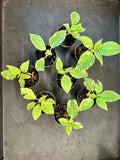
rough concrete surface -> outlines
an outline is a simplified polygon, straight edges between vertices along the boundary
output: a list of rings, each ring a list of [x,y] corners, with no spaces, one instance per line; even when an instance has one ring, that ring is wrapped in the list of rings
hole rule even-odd
[[[3,153],[6,160],[83,160],[120,160],[120,101],[108,104],[109,110],[108,112],[104,111],[96,106],[89,110],[80,113],[76,120],[80,121],[84,126],[84,128],[80,130],[73,130],[70,136],[66,135],[65,128],[55,122],[53,115],[43,115],[36,121],[33,120],[31,111],[27,111],[26,106],[29,101],[23,99],[20,93],[19,86],[15,80],[11,81],[4,80],[3,81]],[[3,36],[2,43],[2,65],[4,70],[6,64],[18,66],[25,61],[29,59],[31,60],[31,65],[34,65],[35,61],[34,55],[35,49],[31,43],[29,37],[29,33],[33,33],[40,34],[44,39],[47,44],[50,37],[64,22],[70,22],[70,14],[74,9],[81,14],[81,22],[86,29],[86,30],[82,35],[88,36],[92,38],[95,43],[97,41],[103,37],[103,41],[113,40],[114,41],[119,42],[119,15],[120,7],[117,1],[103,0],[45,0],[4,0],[2,8],[2,32]],[[103,83],[105,89],[110,89],[115,91],[120,94],[120,55],[109,57],[104,57],[104,65],[102,68],[96,59],[94,66],[89,69],[89,76],[95,80],[98,79]],[[65,103],[71,98],[76,98],[77,92],[83,87],[82,80],[77,81],[76,85],[68,95],[56,85],[55,78],[56,74],[55,65],[50,68],[46,68],[45,72],[39,72],[40,79],[36,86],[32,87],[36,94],[43,90],[52,91],[56,98],[57,104],[61,103]],[[74,66],[76,62],[73,52],[75,47],[79,42],[78,41],[69,49],[65,49],[61,47],[56,48],[57,54],[67,66]],[[1,152],[2,154],[2,149],[0,147]],[[1,139],[1,145],[2,143],[2,137]]]

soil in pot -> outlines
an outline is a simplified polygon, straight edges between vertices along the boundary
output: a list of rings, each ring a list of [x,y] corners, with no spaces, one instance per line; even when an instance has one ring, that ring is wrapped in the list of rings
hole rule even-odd
[[[58,73],[56,79],[57,85],[61,88],[62,88],[61,84],[61,80],[63,76],[63,75]],[[70,75],[70,73],[65,74],[68,75],[70,78],[72,82],[72,87],[73,87],[76,81],[76,79]]]
[[[25,79],[25,87],[31,87],[36,84],[39,78],[39,75],[37,71],[33,66],[29,66],[28,73],[32,74],[30,75],[32,76],[28,79]]]
[[[88,50],[87,46],[86,48],[82,43],[78,45],[75,49],[75,56],[78,61],[80,57],[84,52]]]
[[[46,97],[47,95],[46,100],[50,98],[54,100],[56,104],[56,100],[54,96],[51,92],[45,91],[43,91],[41,92],[37,95],[38,100],[40,97],[41,99],[41,97],[46,95]],[[55,103],[53,106],[55,107]],[[43,110],[42,113],[44,113]]]
[[[88,98],[87,94],[90,93],[95,93],[91,91],[92,92],[89,91],[85,88],[83,89],[78,92],[77,99],[78,103],[80,104],[83,99]],[[96,103],[96,99],[94,99],[94,106]]]
[[[56,58],[56,52],[53,48],[52,51],[51,49],[52,55],[47,56],[45,59],[45,66],[49,66],[53,64],[55,62]],[[45,52],[47,51],[44,51],[36,50],[35,55],[36,60],[41,59],[39,58],[45,57]],[[48,45],[46,45],[46,49],[50,49],[50,46]]]
[[[63,41],[61,45],[64,47],[69,47],[74,44],[76,40],[71,34],[67,33],[65,40]],[[62,30],[66,30],[65,26],[62,26],[58,31]]]
[[[56,109],[55,107],[54,116],[56,121],[60,124],[58,120],[61,118],[65,118],[69,120],[70,118],[70,117],[67,112],[67,104],[60,104],[58,105],[57,105]]]

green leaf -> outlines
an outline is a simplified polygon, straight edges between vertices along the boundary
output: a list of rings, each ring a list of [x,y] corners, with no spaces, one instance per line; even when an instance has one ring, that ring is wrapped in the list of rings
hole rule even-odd
[[[70,27],[68,23],[66,23],[62,25],[66,27],[65,28],[69,31],[67,32],[70,33]]]
[[[63,70],[63,64],[60,58],[58,56],[56,64],[56,68],[59,72],[59,70]]]
[[[84,30],[86,29],[82,27],[81,23],[77,24],[79,25],[74,25],[71,27],[71,31],[82,32],[86,31]]]
[[[29,67],[29,60],[21,64],[20,68],[23,73],[26,73],[28,71]]]
[[[47,99],[46,102],[48,102],[52,104],[52,105],[55,104],[55,101],[51,98]]]
[[[71,117],[68,122],[71,123],[73,123],[73,119]]]
[[[87,69],[93,65],[95,61],[95,57],[94,56],[90,51],[87,51],[85,52],[81,55],[76,67],[78,69],[82,71],[82,70],[86,70]]]
[[[33,119],[36,120],[40,117],[41,113],[41,108],[40,104],[37,104],[33,110],[32,113]]]
[[[67,126],[68,124],[68,120],[65,118],[60,118],[59,121],[62,126]]]
[[[65,69],[65,73],[67,73],[71,71],[72,67],[67,68]]]
[[[29,110],[35,107],[36,103],[34,102],[32,102],[27,105],[27,110]]]
[[[74,122],[72,125],[73,128],[75,129],[79,129],[83,128],[83,125],[82,124],[78,122]]]
[[[78,13],[75,11],[73,11],[70,15],[72,25],[73,25],[77,24],[80,20],[80,16],[79,13]]]
[[[107,41],[109,42],[105,42],[103,47],[100,51],[101,54],[105,56],[110,56],[115,55],[120,53],[120,45],[118,43],[111,41]]]
[[[101,108],[105,110],[108,110],[107,105],[103,98],[97,98],[96,101],[97,105]]]
[[[61,85],[64,91],[67,93],[71,90],[72,84],[70,77],[68,75],[64,75],[61,80]]]
[[[21,96],[22,94],[25,99],[29,99],[33,100],[37,98],[36,97],[34,93],[31,89],[25,88],[21,88]]]
[[[95,90],[97,94],[101,93],[103,89],[103,87],[102,83],[98,80],[96,81],[99,82],[95,84]]]
[[[57,32],[49,39],[49,43],[52,49],[53,48],[54,48],[58,46],[65,40],[66,34],[66,30],[62,30]]]
[[[75,31],[73,32],[71,32],[71,33],[74,38],[79,40],[80,36],[79,32]]]
[[[43,102],[41,106],[43,111],[47,114],[54,114],[53,105],[49,102]]]
[[[50,56],[48,55],[52,55],[52,54],[51,50],[47,50],[45,54],[45,55]]]
[[[35,48],[39,50],[44,51],[46,50],[46,46],[43,39],[42,38],[42,37],[36,34],[34,34],[30,33],[30,37],[31,41],[35,47]]]
[[[103,65],[103,59],[101,53],[99,51],[95,51],[94,56],[95,54],[95,56],[98,60],[100,63],[102,67]]]
[[[77,100],[71,99],[73,100],[69,100],[67,104],[67,112],[72,119],[76,117],[78,113],[78,105],[76,101]]]
[[[20,77],[18,81],[19,83],[21,88],[24,88],[25,84],[25,80],[21,78]]]
[[[38,101],[40,102],[44,102],[46,99],[47,95],[42,96],[41,99],[40,97]]]
[[[85,100],[84,98],[80,104],[79,111],[88,110],[89,109],[93,106],[94,102],[94,100],[90,98],[85,98]]]
[[[6,65],[7,67],[11,72],[13,74],[17,76],[18,75],[21,73],[20,69],[14,66],[8,65]]]
[[[95,84],[94,80],[93,80],[89,78],[85,78],[84,83],[83,81],[84,86],[88,89],[86,90],[93,91],[95,90]]]
[[[44,71],[45,65],[45,58],[40,58],[40,59],[36,61],[35,67],[37,71]]]
[[[15,76],[10,70],[4,70],[6,71],[2,71],[1,74],[4,78],[8,80],[12,80],[16,78],[16,74]]]
[[[20,77],[23,79],[28,79],[32,76],[25,74],[20,74]]]
[[[104,39],[100,39],[99,41],[95,43],[94,48],[96,50],[100,50],[102,45],[102,40]]]
[[[75,68],[71,70],[70,73],[72,76],[73,77],[77,79],[84,78],[86,78],[88,75],[89,74],[85,71],[81,71]]]
[[[110,90],[108,90],[104,91],[101,95],[101,98],[105,99],[103,100],[107,102],[112,102],[116,101],[120,99],[120,95],[115,92]]]
[[[64,73],[65,75],[65,71],[63,70],[58,70],[58,73],[63,75]]]
[[[83,43],[83,45],[87,47],[88,49],[92,49],[93,47],[93,43],[92,39],[86,36],[80,36],[79,40]]]
[[[80,22],[77,26],[76,31],[80,32],[81,33],[85,31],[87,29],[82,27],[84,26],[82,26]]]
[[[94,98],[93,99],[97,97],[97,95],[93,94],[87,94],[90,98]]]
[[[72,125],[70,124],[69,123],[66,127],[66,131],[68,135],[70,135],[72,130]]]

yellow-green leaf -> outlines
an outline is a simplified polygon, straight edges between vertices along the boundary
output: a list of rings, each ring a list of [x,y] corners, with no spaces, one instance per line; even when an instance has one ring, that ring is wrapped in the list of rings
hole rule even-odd
[[[71,90],[72,84],[70,77],[68,75],[64,75],[61,80],[61,85],[64,91],[67,93]]]
[[[33,110],[32,113],[33,119],[36,120],[40,117],[41,113],[41,107],[38,103]]]

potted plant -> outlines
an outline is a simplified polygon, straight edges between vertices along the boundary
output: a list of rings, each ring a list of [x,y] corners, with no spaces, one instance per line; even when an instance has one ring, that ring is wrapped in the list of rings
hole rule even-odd
[[[79,36],[78,40],[79,39],[82,43],[81,43],[76,47],[74,53],[75,51],[75,56],[78,61],[84,52],[85,53],[87,51],[89,51],[89,55],[90,57],[93,61],[94,64],[94,60],[95,58],[93,57],[96,57],[100,63],[102,67],[103,63],[103,59],[102,56],[110,56],[115,55],[120,53],[120,45],[117,43],[113,41],[109,41],[102,43],[103,39],[101,39],[95,43],[95,46],[93,43],[92,39],[86,36]]]
[[[36,84],[39,78],[38,72],[37,71],[34,67],[29,65],[29,60],[25,62],[20,65],[20,68],[10,65],[6,65],[8,69],[9,70],[2,71],[1,74],[4,78],[8,80],[12,80],[16,78],[18,80],[18,84],[19,83],[21,88],[26,87],[30,87]]]
[[[56,64],[56,68],[58,72],[56,79],[58,86],[62,88],[66,93],[69,93],[70,89],[71,91],[72,86],[74,86],[76,79],[84,78],[88,76],[87,72],[85,70],[83,71],[80,70],[75,67],[73,68],[74,67],[69,67],[64,69],[63,67],[63,63],[59,57],[58,56]]]
[[[85,88],[81,90],[78,94],[77,99],[78,99],[78,103],[80,103],[80,107],[79,111],[81,111],[89,109],[96,103],[99,107],[105,110],[108,110],[107,105],[106,101],[107,102],[114,102],[120,99],[120,95],[115,92],[111,90],[107,90],[103,91],[103,85],[98,79],[96,84],[95,81],[90,78],[85,78],[84,82],[83,83],[85,87]]]
[[[34,93],[31,89],[26,88],[22,88],[21,91],[21,96],[22,94],[24,98],[27,99],[32,100],[32,102],[28,103],[27,108],[27,110],[33,109],[32,112],[33,119],[36,120],[40,117],[41,113],[52,114],[54,114],[54,109],[53,109],[55,106],[56,102],[55,98],[53,94],[47,91],[40,92],[37,96]]]
[[[69,100],[67,104],[61,104],[57,105],[57,107],[55,109],[54,114],[55,120],[63,126],[66,126],[66,131],[68,135],[70,135],[73,127],[75,129],[79,129],[83,128],[83,125],[82,124],[78,122],[74,122],[73,120],[78,114],[79,108],[77,103],[76,100],[72,99],[70,100]]]
[[[49,41],[49,45],[45,45],[45,43],[41,36],[39,35],[30,33],[30,37],[31,41],[35,47],[37,49],[35,53],[36,61],[35,68],[36,66],[37,71],[44,71],[45,66],[50,66],[55,62],[56,58],[56,50],[55,52],[54,48],[60,45],[64,40],[66,36],[66,30],[62,31],[59,31],[55,33],[52,37],[50,37]]]
[[[85,31],[85,28],[83,28],[81,23],[79,23],[80,21],[80,14],[75,11],[74,11],[70,14],[71,24],[70,26],[68,23],[63,24],[62,28],[61,26],[59,30],[67,30],[67,34],[65,39],[62,43],[61,45],[64,47],[70,47],[76,40],[77,39],[79,38],[80,34],[81,33]]]

